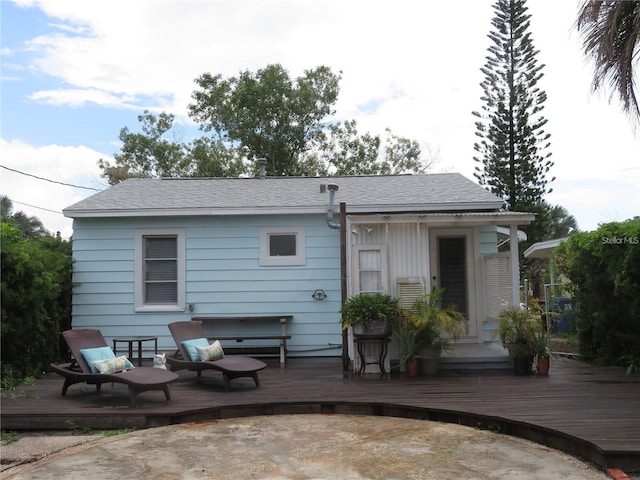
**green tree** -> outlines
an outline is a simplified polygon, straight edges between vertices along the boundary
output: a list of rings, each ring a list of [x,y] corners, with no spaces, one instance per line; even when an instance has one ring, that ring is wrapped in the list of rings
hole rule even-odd
[[[202,137],[193,141],[188,148],[191,165],[189,172],[191,176],[198,177],[239,177],[251,173],[253,169],[252,165],[245,161],[242,150],[225,145],[220,138]]]
[[[13,203],[8,196],[0,196],[1,221],[11,224],[19,229],[23,237],[34,238],[49,235],[49,233],[45,228],[41,221],[36,217],[27,215],[27,214],[21,211],[13,213]]]
[[[390,129],[386,129],[386,136],[383,140],[379,135],[373,135],[369,133],[359,134],[356,119],[330,125],[326,133],[326,139],[315,151],[303,156],[303,161],[312,158],[314,162],[308,170],[316,169],[315,175],[326,175],[330,173],[336,175],[389,175],[405,173],[425,173],[430,166],[433,160],[425,161],[421,159],[421,148],[417,141],[394,135]]]
[[[51,362],[60,358],[59,333],[61,329],[69,328],[71,324],[71,305],[72,273],[71,243],[49,236],[25,238],[17,227],[4,222],[1,225],[1,300],[0,317],[2,374],[22,377],[39,373]]]
[[[492,43],[488,50],[487,62],[481,70],[485,77],[481,84],[484,93],[481,99],[485,102],[481,112],[472,112],[477,117],[476,134],[480,140],[473,147],[479,155],[473,158],[477,163],[475,177],[492,192],[503,198],[507,209],[513,211],[531,211],[534,206],[539,209],[547,189],[547,175],[553,163],[549,158],[552,153],[545,153],[549,146],[550,135],[543,130],[547,120],[542,116],[543,105],[547,97],[537,84],[543,76],[542,70],[544,65],[538,64],[536,57],[538,52],[534,47],[529,29],[530,23],[525,0],[498,0],[494,6],[495,16],[492,21],[493,30],[488,35]]]
[[[635,89],[635,66],[640,55],[640,1],[600,0],[587,0],[581,5],[576,25],[578,31],[582,33],[584,55],[592,58],[595,63],[593,86],[594,91],[599,89],[605,84],[609,84],[618,94],[625,112],[640,121],[640,109]]]
[[[433,161],[433,157],[423,160],[420,146],[417,141],[395,135],[387,128],[385,138],[367,133],[359,134],[355,120],[340,122],[331,121],[333,106],[337,98],[340,77],[324,66],[307,71],[298,79],[291,79],[281,65],[269,65],[255,73],[245,71],[237,77],[225,78],[206,73],[195,80],[199,87],[193,94],[195,103],[189,106],[190,114],[209,135],[181,144],[173,129],[174,115],[163,113],[157,116],[146,111],[138,119],[142,124],[142,132],[132,133],[126,127],[121,130],[122,151],[114,156],[115,162],[100,160],[99,165],[111,185],[133,176],[146,177],[181,176],[208,177],[233,177],[258,174],[256,158],[267,158],[267,175],[296,176],[420,173],[426,172]]]
[[[546,239],[550,240],[564,238],[578,231],[578,225],[574,216],[570,214],[565,208],[559,205],[555,205],[549,209],[550,228],[551,227]]]
[[[167,138],[171,134],[174,120],[174,116],[163,112],[157,116],[145,110],[143,114],[138,116],[138,120],[142,125],[142,133],[132,133],[126,126],[120,130],[119,138],[122,143],[121,153],[114,155],[115,164],[101,158],[98,163],[103,172],[102,176],[108,179],[109,183],[112,185],[130,177],[170,177],[183,176],[188,173],[191,165],[187,150],[184,145],[174,138]]]
[[[293,80],[280,64],[266,66],[255,73],[248,71],[242,72],[239,76],[226,79],[219,75],[203,74],[195,80],[199,88],[192,95],[195,102],[189,106],[190,116],[200,123],[203,130],[216,132],[224,141],[244,148],[249,160],[267,158],[267,174],[281,176],[306,175],[298,156],[323,139],[325,126],[323,121],[334,113],[333,106],[338,97],[340,76],[335,74],[327,67],[322,66],[304,72],[303,76]]]

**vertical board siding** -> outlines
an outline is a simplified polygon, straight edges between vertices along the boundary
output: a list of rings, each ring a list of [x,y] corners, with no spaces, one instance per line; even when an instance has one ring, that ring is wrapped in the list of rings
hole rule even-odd
[[[158,335],[159,350],[170,351],[176,349],[166,324],[176,321],[190,320],[192,316],[233,316],[294,315],[286,331],[293,336],[288,345],[291,355],[340,355],[341,334],[340,323],[340,264],[339,231],[327,228],[324,216],[254,216],[250,217],[224,217],[92,219],[76,219],[73,225],[74,273],[73,328],[100,328],[109,343],[114,336],[141,335]],[[141,228],[184,228],[186,232],[186,283],[185,312],[134,312],[134,240],[136,230]],[[301,266],[259,266],[259,227],[304,226],[306,241],[306,264]],[[279,326],[256,325],[251,327],[253,334],[279,333]],[[221,325],[219,336],[234,335],[237,325]],[[324,289],[328,298],[317,302],[311,296],[315,289]],[[193,313],[187,308],[193,304]]]

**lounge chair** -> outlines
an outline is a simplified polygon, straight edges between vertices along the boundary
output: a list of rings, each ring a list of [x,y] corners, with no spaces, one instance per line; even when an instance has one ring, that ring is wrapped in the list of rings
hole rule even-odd
[[[170,393],[168,384],[178,379],[179,375],[171,371],[149,367],[138,367],[111,373],[100,373],[91,369],[81,350],[88,349],[109,348],[103,336],[99,330],[91,329],[80,329],[63,331],[63,336],[73,356],[73,362],[61,364],[51,364],[52,370],[66,379],[62,388],[62,396],[65,396],[69,386],[79,383],[95,384],[99,392],[103,383],[119,383],[128,385],[129,395],[129,407],[136,408],[136,398],[139,393],[151,390],[163,390],[166,400],[170,400]]]
[[[206,339],[204,329],[200,323],[195,321],[183,321],[169,324],[169,329],[179,349],[173,356],[167,356],[167,363],[175,370],[185,369],[197,372],[199,378],[203,370],[214,370],[222,372],[226,390],[230,390],[230,383],[232,379],[243,377],[252,377],[257,388],[260,386],[258,372],[267,366],[264,362],[250,357],[232,355],[214,360],[206,360],[194,359],[190,354],[184,342]]]

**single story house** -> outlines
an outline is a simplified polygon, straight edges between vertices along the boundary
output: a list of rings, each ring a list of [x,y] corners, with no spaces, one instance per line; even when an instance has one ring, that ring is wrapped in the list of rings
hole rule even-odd
[[[72,328],[99,328],[108,340],[125,336],[157,336],[159,351],[176,350],[167,326],[171,322],[201,318],[237,318],[243,321],[205,321],[208,336],[280,333],[278,324],[245,320],[254,317],[287,317],[288,356],[341,356],[343,347],[340,314],[342,298],[361,292],[385,292],[400,298],[404,304],[437,286],[444,287],[448,302],[455,302],[470,320],[471,330],[460,342],[475,343],[490,342],[498,313],[506,305],[519,303],[518,226],[532,222],[534,214],[502,211],[502,200],[458,173],[382,176],[218,178],[161,179],[137,178],[127,180],[64,209],[65,216],[73,218],[74,295]],[[500,252],[497,245],[505,242],[504,231],[511,251]]]

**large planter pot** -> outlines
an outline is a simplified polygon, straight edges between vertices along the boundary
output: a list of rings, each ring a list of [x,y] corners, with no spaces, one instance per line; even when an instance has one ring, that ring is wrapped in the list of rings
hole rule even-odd
[[[387,320],[374,320],[365,326],[361,324],[353,324],[353,330],[354,336],[362,338],[385,338],[390,336],[392,332],[391,327],[391,322]]]
[[[437,374],[439,370],[441,357],[441,350],[436,348],[427,347],[420,351],[420,357],[418,358],[418,362],[420,374],[425,376]]]
[[[532,373],[533,356],[528,357],[513,357],[512,359],[514,371],[515,375],[531,375]]]
[[[513,366],[515,375],[531,375],[534,356],[527,344],[510,344],[507,347]]]

